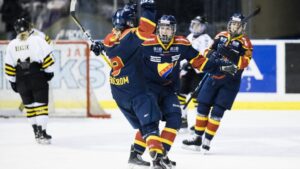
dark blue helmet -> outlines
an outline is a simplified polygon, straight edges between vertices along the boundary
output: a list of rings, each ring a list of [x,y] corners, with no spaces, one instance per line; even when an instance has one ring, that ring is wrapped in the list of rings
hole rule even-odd
[[[30,25],[29,21],[24,18],[20,18],[16,20],[14,24],[14,28],[17,33],[18,34],[22,32],[29,31],[30,29]]]
[[[156,34],[159,36],[160,40],[164,43],[169,43],[175,35],[176,34],[177,24],[175,17],[172,15],[163,15],[158,21],[157,30]],[[169,31],[166,31],[167,30]]]
[[[227,28],[228,31],[233,37],[241,35],[245,31],[246,27],[246,23],[243,21],[245,17],[240,13],[234,13],[230,18],[230,19],[228,23]]]
[[[136,15],[136,9],[131,8],[131,7],[126,5],[124,8],[120,9],[117,10],[114,14],[112,18],[113,27],[116,29],[121,30],[121,31],[127,28],[135,27],[137,22]]]

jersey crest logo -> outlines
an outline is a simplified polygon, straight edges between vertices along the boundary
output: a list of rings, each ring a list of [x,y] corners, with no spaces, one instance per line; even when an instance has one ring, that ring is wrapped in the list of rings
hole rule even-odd
[[[161,47],[153,47],[153,51],[156,53],[162,53],[162,51],[163,51]]]
[[[170,50],[170,52],[178,52],[179,51],[179,47],[177,46],[173,47],[171,47]]]
[[[174,67],[174,64],[172,63],[161,63],[163,64],[158,64],[158,65],[157,69],[160,76],[164,78],[168,78],[167,77],[172,71]]]

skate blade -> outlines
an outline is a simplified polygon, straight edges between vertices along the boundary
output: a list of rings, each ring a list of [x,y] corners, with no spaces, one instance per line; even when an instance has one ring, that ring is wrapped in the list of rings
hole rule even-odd
[[[150,166],[137,165],[133,164],[128,164],[128,169],[149,169]]]
[[[194,146],[182,145],[182,148],[187,150],[198,151],[196,152],[201,152],[201,146],[196,146],[192,145]]]
[[[207,155],[208,154],[208,150],[202,148],[201,151],[201,155]]]
[[[51,144],[51,140],[49,139],[37,139],[37,142],[38,144],[47,145]]]

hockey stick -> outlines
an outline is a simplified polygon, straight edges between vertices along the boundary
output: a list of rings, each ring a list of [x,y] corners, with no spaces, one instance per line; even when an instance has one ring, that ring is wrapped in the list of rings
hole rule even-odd
[[[247,21],[260,13],[261,9],[260,7],[257,7],[254,11],[247,16],[242,20],[243,23],[247,22]]]
[[[183,108],[183,110],[185,110],[191,101],[193,97],[193,95],[197,93],[202,87],[205,80],[208,78],[209,74],[207,73],[206,73],[203,78],[192,93],[190,97],[186,103]]]
[[[73,20],[76,24],[81,30],[90,41],[94,44],[95,42],[92,38],[90,34],[86,31],[77,18],[75,14],[75,12],[77,0],[71,0],[70,9],[70,14]],[[109,66],[112,67],[111,63],[110,62],[106,56],[101,52],[100,55]]]

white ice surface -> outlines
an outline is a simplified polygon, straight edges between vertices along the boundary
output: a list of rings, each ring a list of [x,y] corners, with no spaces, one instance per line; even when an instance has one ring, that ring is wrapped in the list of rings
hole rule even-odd
[[[36,144],[31,127],[25,118],[20,118],[0,119],[0,169],[126,169],[130,145],[133,141],[134,132],[119,111],[111,111],[112,115],[112,119],[106,120],[101,119],[79,118],[51,118],[48,125],[48,133],[53,136],[52,145],[40,145]],[[169,155],[171,159],[177,162],[177,169],[300,169],[300,112],[292,111],[232,111],[226,113],[217,134],[211,144],[211,150],[208,155],[202,155],[196,152],[185,150],[181,148],[181,143],[183,139],[190,137],[190,134],[179,134]],[[145,153],[144,158],[149,160],[148,153]],[[190,118],[190,122],[195,121]]]

